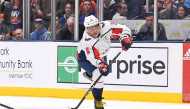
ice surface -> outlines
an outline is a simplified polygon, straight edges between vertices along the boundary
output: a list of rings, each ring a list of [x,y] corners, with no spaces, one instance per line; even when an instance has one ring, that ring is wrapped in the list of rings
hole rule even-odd
[[[1,98],[0,96],[0,103],[5,104],[16,109],[69,109],[69,107],[73,107],[76,106],[79,101],[78,99],[64,99],[46,98],[27,97],[7,97],[2,96]],[[105,105],[105,109],[190,109],[190,104],[181,104],[163,103],[159,103],[143,102],[139,102],[121,101],[111,101],[105,100],[106,104]],[[82,104],[79,109],[94,109],[93,106],[93,101],[91,100],[85,100]],[[0,109],[5,109],[7,108],[0,107]]]

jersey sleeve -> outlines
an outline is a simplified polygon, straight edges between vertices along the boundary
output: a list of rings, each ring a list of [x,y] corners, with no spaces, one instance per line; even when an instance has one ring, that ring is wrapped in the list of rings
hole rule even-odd
[[[111,30],[112,32],[111,23],[108,21],[102,21],[101,24],[101,29],[102,27],[101,34],[102,32],[101,37],[103,38],[107,38],[105,39],[110,40],[112,34]]]
[[[120,37],[125,35],[132,36],[131,30],[125,25],[118,24],[116,25],[111,25],[112,31],[112,39],[119,39]]]

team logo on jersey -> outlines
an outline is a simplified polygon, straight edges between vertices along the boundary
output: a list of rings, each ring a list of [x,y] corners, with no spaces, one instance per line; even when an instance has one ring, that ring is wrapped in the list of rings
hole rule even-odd
[[[90,52],[90,48],[88,46],[86,49],[86,52],[89,56]]]
[[[78,76],[79,70],[78,65],[76,57],[76,53],[77,49],[76,47],[63,47],[59,46],[58,48],[57,57],[58,61],[57,59],[57,70],[58,82],[68,82],[72,83],[74,82],[78,82],[79,78],[79,74]]]

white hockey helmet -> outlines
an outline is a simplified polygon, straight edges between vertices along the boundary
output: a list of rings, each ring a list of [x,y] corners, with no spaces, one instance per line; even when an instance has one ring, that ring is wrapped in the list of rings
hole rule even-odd
[[[85,27],[89,27],[94,26],[98,24],[99,24],[99,22],[98,17],[97,19],[94,15],[90,15],[90,16],[85,17],[84,24]]]

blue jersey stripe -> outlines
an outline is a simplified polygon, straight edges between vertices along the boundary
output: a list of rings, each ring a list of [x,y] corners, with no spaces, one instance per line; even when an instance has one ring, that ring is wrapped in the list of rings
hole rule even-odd
[[[82,68],[91,76],[92,76],[92,72],[98,67],[95,67],[95,66],[91,64],[89,60],[87,60],[85,53],[82,49],[79,54],[78,52],[78,62],[81,68]]]

